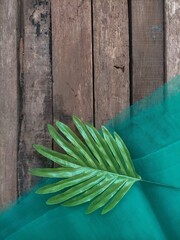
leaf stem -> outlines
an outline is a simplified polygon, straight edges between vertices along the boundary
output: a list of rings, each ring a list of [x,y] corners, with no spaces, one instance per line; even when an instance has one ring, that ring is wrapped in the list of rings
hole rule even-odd
[[[158,186],[170,188],[180,191],[180,187],[176,187],[164,184],[150,181],[142,179],[139,181],[144,182],[150,184],[158,185]]]

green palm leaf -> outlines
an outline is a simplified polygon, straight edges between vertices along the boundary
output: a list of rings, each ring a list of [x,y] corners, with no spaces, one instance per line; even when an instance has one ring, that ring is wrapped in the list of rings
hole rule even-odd
[[[62,134],[59,134],[53,126],[48,125],[49,133],[58,145],[65,150],[65,154],[54,151],[40,145],[34,145],[34,148],[42,155],[60,165],[60,167],[54,169],[50,168],[36,168],[31,170],[32,175],[43,177],[57,178],[61,179],[55,183],[47,185],[37,190],[37,194],[57,193],[56,195],[48,199],[47,204],[60,204],[64,206],[74,206],[82,204],[86,202],[91,202],[87,210],[87,213],[91,213],[100,208],[103,207],[102,214],[105,214],[115,207],[136,181],[142,180],[141,178],[136,172],[131,159],[129,151],[120,137],[117,133],[114,133],[114,138],[105,127],[102,127],[102,136],[92,125],[84,123],[77,117],[73,117],[73,121],[82,137],[83,141],[66,125],[61,122],[56,122],[56,125]]]

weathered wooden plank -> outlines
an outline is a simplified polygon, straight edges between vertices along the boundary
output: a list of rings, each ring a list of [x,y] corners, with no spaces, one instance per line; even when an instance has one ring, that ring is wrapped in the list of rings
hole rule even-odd
[[[0,207],[4,206],[16,198],[17,194],[17,148],[18,124],[18,100],[17,85],[18,87],[17,78],[17,12],[17,0],[5,0],[0,2],[0,110],[1,114],[0,119]]]
[[[166,0],[165,3],[165,19],[166,25],[165,23],[166,29],[166,35],[165,33],[166,39],[166,79],[169,80],[173,77],[178,74],[180,74],[180,44],[179,46],[180,40],[180,1],[178,0]]]
[[[26,191],[35,183],[37,179],[31,176],[28,171],[31,167],[48,165],[48,163],[41,159],[39,155],[35,153],[32,147],[32,143],[40,143],[47,146],[51,146],[51,141],[48,133],[46,124],[52,122],[52,88],[51,73],[50,50],[49,46],[50,42],[50,1],[46,0],[39,1],[33,0],[24,0],[22,10],[23,10],[24,30],[23,43],[23,56],[21,70],[21,94],[22,92],[21,100],[22,104],[21,121],[18,164],[19,182],[19,192],[20,194]]]
[[[91,0],[85,0],[83,1],[79,0],[75,1],[67,0],[52,0],[52,37],[53,69],[53,105],[54,121],[59,120],[68,124],[71,125],[72,121],[72,115],[76,115],[85,120],[93,122],[93,95],[92,72],[92,58],[91,25]]]
[[[163,40],[164,42],[163,23],[163,0],[132,0],[131,3],[131,8],[132,20],[131,24],[132,32],[132,103],[142,98],[151,92],[164,82],[164,54],[163,52],[164,48]]]
[[[96,127],[98,127],[112,118],[124,108],[129,105],[129,50],[128,21],[128,5],[127,0],[118,1],[116,0],[103,1],[99,1],[93,0],[93,18],[94,52],[94,78],[95,100],[95,121]]]

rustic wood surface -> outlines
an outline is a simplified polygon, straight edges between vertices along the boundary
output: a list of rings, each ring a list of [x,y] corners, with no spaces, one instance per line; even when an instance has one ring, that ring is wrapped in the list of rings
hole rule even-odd
[[[123,109],[129,105],[129,47],[128,24],[128,5],[127,0],[118,1],[114,0],[108,1],[93,1],[93,26],[94,48],[94,83],[95,105],[95,123],[96,127],[99,127],[113,117]]]
[[[42,143],[47,146],[51,147],[51,140],[47,131],[47,123],[52,123],[52,87],[51,70],[50,51],[49,47],[50,41],[50,35],[49,31],[50,27],[50,2],[48,1],[24,0],[22,8],[22,20],[24,25],[21,48],[22,59],[21,66],[21,76],[20,80],[21,94],[20,98],[21,103],[20,124],[19,154],[18,157],[18,182],[19,194],[26,192],[37,180],[36,178],[31,176],[28,172],[29,169],[34,166],[48,166],[48,161],[42,159],[39,154],[35,153],[32,147],[32,144],[37,143]]]
[[[4,1],[0,1],[0,114],[1,112],[0,121],[0,206],[4,205],[15,199],[17,195],[17,150],[18,128],[18,109],[17,78],[17,42],[16,35],[17,21],[16,17],[17,13],[17,5],[15,0],[8,0]]]
[[[72,126],[72,114],[77,115],[83,119],[93,123],[98,127],[112,118],[124,108],[130,104],[140,99],[154,90],[166,80],[179,73],[180,65],[180,33],[179,29],[180,19],[180,2],[176,0],[128,0],[36,0],[1,0],[0,5],[0,109],[1,113],[0,120],[0,206],[3,206],[28,190],[38,180],[27,173],[30,168],[38,166],[51,166],[50,162],[40,157],[32,148],[32,143],[40,143],[49,147],[55,147],[47,131],[47,123],[54,123],[57,119]]]
[[[178,74],[180,74],[180,1],[178,0],[166,0],[165,3],[165,13],[166,33],[166,79],[169,80],[173,77]]]
[[[163,84],[164,78],[164,39],[163,16],[163,0],[132,0],[131,3],[131,29],[132,37],[131,35],[132,47],[132,90],[131,88],[132,96],[132,102],[137,101],[151,92],[159,86]]]
[[[52,49],[53,71],[53,113],[54,121],[59,120],[71,125],[72,119],[72,115],[76,115],[87,121],[93,122],[93,89],[92,66],[92,47],[91,24],[91,0],[78,1],[66,0],[52,0]]]

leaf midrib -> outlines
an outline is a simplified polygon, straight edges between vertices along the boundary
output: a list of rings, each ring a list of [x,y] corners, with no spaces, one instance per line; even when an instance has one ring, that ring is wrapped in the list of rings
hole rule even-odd
[[[103,174],[104,172],[105,176],[108,174],[112,176],[113,176],[113,178],[119,177],[123,178],[128,179],[135,182],[138,181],[142,180],[141,179],[141,177],[137,178],[128,176],[127,175],[123,175],[118,173],[116,173],[109,171],[98,169],[96,169],[88,167],[84,167],[84,166],[82,167],[78,165],[76,166],[79,166],[81,168],[86,169],[91,172],[94,171],[98,173]]]

